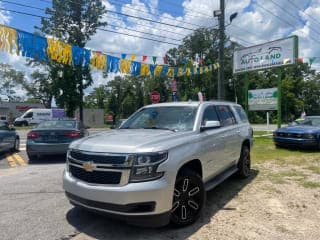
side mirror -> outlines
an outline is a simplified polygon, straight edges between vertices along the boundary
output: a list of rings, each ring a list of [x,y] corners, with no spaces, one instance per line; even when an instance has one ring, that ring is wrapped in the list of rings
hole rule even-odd
[[[201,126],[200,131],[204,131],[208,129],[218,128],[222,126],[221,125],[220,121],[207,121],[206,120],[205,125]]]

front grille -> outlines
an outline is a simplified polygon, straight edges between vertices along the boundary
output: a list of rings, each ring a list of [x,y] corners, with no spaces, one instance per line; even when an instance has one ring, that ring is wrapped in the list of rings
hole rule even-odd
[[[72,201],[72,200],[77,202],[78,203],[83,204],[87,206],[106,210],[110,211],[114,211],[126,213],[135,213],[150,212],[154,211],[156,204],[155,202],[146,202],[136,203],[124,205],[114,204],[110,203],[100,202],[82,198],[73,194],[66,192],[67,197]]]
[[[69,166],[69,170],[72,176],[76,178],[89,183],[100,184],[119,184],[121,179],[121,172],[103,171],[95,171],[89,172],[81,168],[70,165]]]
[[[70,154],[71,157],[77,160],[79,160],[85,162],[91,161],[95,163],[108,164],[121,164],[125,163],[126,159],[126,156],[112,155],[102,155],[104,154],[98,155],[75,151],[71,151]]]
[[[295,138],[303,138],[303,134],[295,133],[288,133],[278,132],[276,135],[280,137]]]

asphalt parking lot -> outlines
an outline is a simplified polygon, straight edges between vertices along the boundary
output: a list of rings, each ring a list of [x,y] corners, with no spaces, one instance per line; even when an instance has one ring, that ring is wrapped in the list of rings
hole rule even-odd
[[[17,153],[0,154],[0,240],[36,240],[65,240],[69,239],[78,240],[107,239],[197,239],[319,239],[320,234],[317,223],[320,218],[319,203],[320,195],[317,188],[313,189],[303,188],[293,182],[282,185],[270,183],[260,170],[271,166],[254,167],[250,178],[243,180],[232,178],[227,180],[207,194],[207,202],[204,213],[197,223],[185,228],[177,229],[166,227],[158,229],[152,229],[130,226],[125,223],[89,212],[72,206],[65,197],[62,187],[62,175],[65,164],[65,157],[46,157],[36,162],[29,163],[25,150],[25,144],[27,131],[18,131],[21,139],[21,151]],[[102,130],[91,130],[91,134]],[[302,222],[308,222],[308,225],[298,224]],[[317,180],[319,175],[315,175]]]

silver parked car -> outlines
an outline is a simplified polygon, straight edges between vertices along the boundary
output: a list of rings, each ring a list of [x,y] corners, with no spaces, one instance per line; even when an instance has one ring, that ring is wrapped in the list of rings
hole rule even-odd
[[[72,204],[96,211],[100,211],[133,224],[148,226],[163,226],[170,222],[178,226],[183,226],[193,223],[200,215],[205,203],[205,192],[211,189],[231,175],[237,173],[244,178],[250,175],[250,152],[253,132],[245,113],[240,105],[226,102],[175,102],[149,105],[142,108],[135,113],[118,129],[96,134],[74,142],[70,145],[67,157],[67,165],[63,178],[63,187],[69,200]]]

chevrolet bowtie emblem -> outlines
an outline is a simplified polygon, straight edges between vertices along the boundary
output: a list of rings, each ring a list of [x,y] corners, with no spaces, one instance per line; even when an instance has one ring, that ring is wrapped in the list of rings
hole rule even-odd
[[[93,162],[85,162],[84,164],[83,162],[83,167],[86,171],[91,172],[96,168],[96,167]]]

